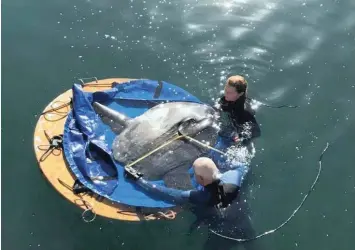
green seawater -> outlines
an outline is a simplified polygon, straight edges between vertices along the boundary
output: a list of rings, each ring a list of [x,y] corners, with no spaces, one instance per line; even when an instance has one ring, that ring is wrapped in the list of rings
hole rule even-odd
[[[4,0],[2,4],[2,80],[1,168],[2,174],[2,250],[42,249],[48,250],[115,249],[195,249],[270,249],[277,250],[292,249],[353,250],[355,243],[355,156],[354,152],[355,130],[355,2],[351,0],[310,0],[294,1],[278,0],[166,1],[60,0],[44,1]],[[298,213],[285,227],[257,241],[256,245],[236,243],[214,237],[210,241],[207,226],[202,226],[190,235],[186,234],[195,217],[188,212],[181,213],[174,221],[163,221],[131,223],[98,217],[91,223],[85,223],[81,218],[82,211],[62,197],[44,178],[38,168],[33,149],[33,133],[39,114],[50,101],[76,83],[78,78],[91,77],[105,78],[114,77],[145,78],[168,81],[186,89],[206,102],[218,98],[226,77],[233,74],[244,74],[249,82],[249,95],[257,100],[272,105],[299,105],[298,109],[258,107],[256,115],[263,134],[255,143],[256,155],[252,162],[253,180],[248,201],[253,211],[251,217],[255,230],[259,233],[275,228],[291,214],[309,189],[318,172],[318,157],[328,141],[331,145],[323,158],[323,168],[317,186]]]

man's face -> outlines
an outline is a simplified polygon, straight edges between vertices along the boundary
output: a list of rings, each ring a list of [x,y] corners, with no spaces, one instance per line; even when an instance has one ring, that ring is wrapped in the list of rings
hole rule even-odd
[[[230,86],[226,85],[224,90],[224,94],[226,101],[234,102],[235,101],[239,99],[244,93],[245,92],[239,93],[237,92],[235,88]]]
[[[204,183],[204,178],[203,180],[202,176],[196,175],[195,176],[197,183],[203,186],[205,186]]]

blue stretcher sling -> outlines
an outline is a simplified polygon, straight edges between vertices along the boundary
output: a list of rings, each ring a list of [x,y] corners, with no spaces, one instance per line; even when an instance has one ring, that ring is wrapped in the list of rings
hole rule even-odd
[[[63,141],[64,155],[70,169],[75,176],[82,184],[93,192],[112,201],[132,206],[159,208],[173,207],[175,205],[155,198],[142,192],[134,182],[124,176],[124,166],[114,160],[111,154],[113,141],[116,135],[107,125],[102,122],[100,118],[95,112],[92,105],[93,102],[98,102],[103,104],[110,108],[125,114],[131,118],[137,117],[142,114],[150,108],[163,102],[185,101],[190,102],[202,103],[199,99],[189,93],[181,88],[167,82],[160,82],[152,80],[136,80],[120,84],[114,83],[111,89],[103,91],[98,91],[93,93],[84,91],[80,85],[76,84],[72,87],[73,95],[73,106],[72,110],[69,114],[64,128]],[[192,171],[189,171],[192,185],[196,187],[198,186],[194,180]],[[151,181],[157,185],[165,185],[163,180]]]

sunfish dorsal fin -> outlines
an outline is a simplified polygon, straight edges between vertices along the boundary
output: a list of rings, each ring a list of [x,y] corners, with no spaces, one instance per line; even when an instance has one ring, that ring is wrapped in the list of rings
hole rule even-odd
[[[109,125],[115,132],[117,132],[127,127],[131,119],[125,115],[108,107],[101,104],[97,102],[93,102],[93,107],[96,113],[101,117],[103,121]]]

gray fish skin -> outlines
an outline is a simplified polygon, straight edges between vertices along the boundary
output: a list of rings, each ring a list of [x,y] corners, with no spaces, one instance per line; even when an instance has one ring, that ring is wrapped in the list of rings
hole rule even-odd
[[[189,119],[193,119],[197,122],[214,115],[214,111],[211,107],[195,103],[183,102],[171,102],[169,103],[160,104],[150,109],[140,116],[131,121],[129,126],[117,136],[113,144],[113,151],[115,159],[120,162],[126,162],[131,161],[142,155],[146,148],[150,148],[150,145],[156,145],[165,142],[172,137],[177,130],[178,126],[181,122]],[[132,150],[131,144],[135,146],[135,152],[130,151]]]
[[[131,119],[125,115],[121,113],[107,107],[97,102],[93,102],[93,107],[96,113],[101,117],[105,124],[108,124],[115,133],[118,133],[128,126]]]
[[[183,133],[186,133],[199,140],[208,140],[212,146],[216,139],[217,134],[215,124],[218,119],[218,115],[214,109],[207,105],[189,102],[169,102],[155,106],[139,116],[133,119],[129,119],[124,115],[100,104],[94,103],[96,111],[109,126],[118,134],[113,143],[112,149],[114,159],[124,165],[128,164],[173,138],[177,133],[181,123],[188,124],[183,127]],[[166,186],[184,189],[191,188],[190,179],[187,173],[188,169],[196,158],[208,151],[200,146],[183,139],[179,139],[146,158],[133,166],[134,168],[143,173],[147,180],[159,180],[164,179]],[[124,127],[120,132],[118,127]]]

